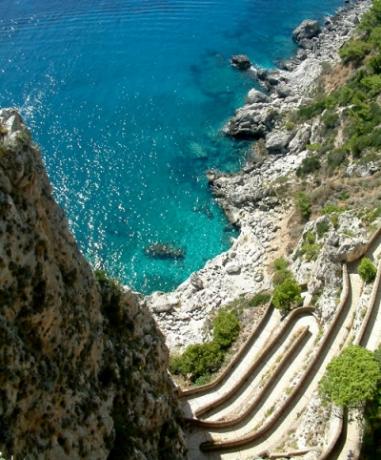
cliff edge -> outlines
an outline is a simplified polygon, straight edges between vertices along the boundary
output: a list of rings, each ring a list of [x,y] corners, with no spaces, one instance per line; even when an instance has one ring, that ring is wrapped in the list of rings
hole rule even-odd
[[[176,421],[178,410],[172,384],[167,373],[167,349],[150,313],[138,296],[122,289],[102,274],[96,277],[81,254],[68,228],[65,216],[52,197],[51,188],[39,153],[16,110],[0,110],[0,404],[0,450],[6,458],[23,459],[169,459],[181,459],[185,456],[181,431]]]

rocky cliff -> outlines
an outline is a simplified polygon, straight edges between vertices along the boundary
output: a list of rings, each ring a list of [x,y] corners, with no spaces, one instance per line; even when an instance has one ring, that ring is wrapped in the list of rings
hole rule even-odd
[[[167,374],[167,350],[149,312],[135,294],[123,290],[104,276],[96,278],[80,253],[68,228],[65,216],[52,197],[51,189],[39,152],[17,112],[13,110],[0,110],[0,450],[6,458],[23,459],[181,459],[185,456],[181,432],[176,420],[178,411],[171,382]]]

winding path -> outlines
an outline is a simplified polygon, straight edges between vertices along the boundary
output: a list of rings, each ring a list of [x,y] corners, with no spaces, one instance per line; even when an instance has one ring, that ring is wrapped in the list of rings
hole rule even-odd
[[[272,458],[277,458],[291,453],[274,453],[274,448],[290,428],[297,426],[300,415],[308,404],[328,364],[334,356],[338,354],[345,344],[353,340],[351,332],[355,310],[361,297],[363,283],[357,273],[357,264],[353,263],[348,267],[343,265],[343,287],[341,299],[332,322],[318,343],[318,325],[310,310],[302,308],[294,311],[282,326],[269,308],[259,326],[251,336],[226,371],[216,381],[198,390],[182,393],[184,413],[189,426],[187,437],[189,452],[189,460],[216,459],[250,459],[265,453]],[[359,425],[346,418],[335,417],[331,420],[329,441],[318,459],[344,459],[349,451],[357,452],[360,438]],[[380,262],[370,304],[355,342],[374,350],[380,342],[381,330],[377,331],[374,325],[381,324],[381,297],[380,292],[381,266]],[[380,251],[381,229],[373,237],[363,252],[376,258]],[[293,456],[305,455],[305,450],[292,452]],[[309,450],[321,451],[312,445]]]

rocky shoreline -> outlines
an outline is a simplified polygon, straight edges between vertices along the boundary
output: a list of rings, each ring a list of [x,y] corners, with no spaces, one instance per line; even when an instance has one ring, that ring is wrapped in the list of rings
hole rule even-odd
[[[270,72],[252,66],[250,70],[264,91],[254,89],[249,92],[246,105],[238,110],[224,128],[226,134],[240,138],[263,139],[262,143],[267,155],[262,158],[250,157],[242,170],[233,174],[225,174],[215,171],[208,172],[208,179],[215,197],[224,210],[230,222],[240,228],[240,234],[229,250],[209,261],[204,268],[193,274],[174,291],[170,293],[156,292],[145,299],[155,317],[170,349],[182,348],[191,343],[202,342],[209,337],[209,319],[212,312],[242,295],[258,292],[271,286],[271,279],[266,270],[269,264],[287,245],[287,223],[293,208],[292,201],[285,199],[282,185],[286,176],[297,168],[308,154],[307,145],[317,142],[318,130],[307,124],[298,130],[287,130],[282,126],[279,115],[293,110],[309,100],[311,94],[318,84],[318,80],[325,68],[339,62],[338,50],[350,37],[362,14],[370,8],[372,0],[358,0],[349,3],[334,15],[326,20],[319,35],[302,39],[303,45],[293,58],[282,63],[280,68]]]

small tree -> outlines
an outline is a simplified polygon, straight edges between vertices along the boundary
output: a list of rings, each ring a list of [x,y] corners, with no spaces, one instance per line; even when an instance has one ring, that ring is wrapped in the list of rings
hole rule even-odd
[[[319,392],[324,402],[330,402],[342,407],[354,408],[363,406],[365,402],[373,399],[377,392],[377,385],[381,378],[381,371],[374,354],[362,347],[355,345],[351,345],[346,348],[338,357],[334,358],[328,366],[326,372],[319,385]]]
[[[213,338],[216,343],[222,348],[227,348],[235,341],[238,336],[240,329],[240,325],[237,313],[231,310],[221,310],[216,316],[213,322]]]
[[[373,282],[376,276],[377,270],[375,266],[369,258],[365,257],[361,260],[361,261],[358,268],[358,272],[362,279],[367,283]]]
[[[288,312],[292,307],[300,304],[302,300],[301,293],[301,289],[299,285],[294,278],[288,277],[281,283],[275,287],[274,293],[272,301],[273,305],[284,312]]]
[[[195,344],[188,346],[182,355],[174,356],[171,358],[170,367],[171,372],[175,374],[180,374],[184,376],[189,376],[192,381],[194,381],[201,376],[205,376],[218,370],[223,362],[224,354],[216,342],[208,342],[203,344]]]

